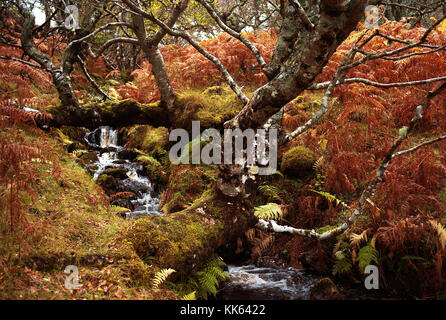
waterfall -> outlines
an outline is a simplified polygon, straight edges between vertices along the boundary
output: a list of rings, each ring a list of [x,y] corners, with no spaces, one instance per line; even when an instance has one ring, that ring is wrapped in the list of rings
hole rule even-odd
[[[100,139],[99,146],[103,148],[110,147],[118,147],[118,131],[106,126],[99,127],[100,131]]]
[[[154,187],[149,179],[141,174],[144,168],[141,164],[119,158],[119,152],[126,149],[118,144],[118,130],[106,126],[102,126],[97,129],[87,134],[85,138],[86,142],[95,150],[100,149],[97,161],[92,164],[95,166],[93,178],[95,181],[108,169],[112,168],[119,169],[123,169],[126,173],[127,178],[123,179],[115,178],[119,185],[118,192],[131,192],[135,194],[136,198],[131,200],[132,207],[132,211],[126,215],[134,217],[148,215],[162,215],[158,210],[159,198],[153,195],[153,191]]]

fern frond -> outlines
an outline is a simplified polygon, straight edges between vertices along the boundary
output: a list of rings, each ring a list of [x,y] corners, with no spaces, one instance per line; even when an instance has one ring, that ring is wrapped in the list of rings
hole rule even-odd
[[[189,294],[185,295],[180,299],[183,300],[197,300],[196,293],[196,291],[194,291]]]
[[[364,273],[365,268],[373,262],[377,263],[378,265],[378,251],[369,244],[360,249],[358,253],[357,260],[359,264],[359,268],[362,273]]]
[[[312,191],[315,193],[316,193],[327,199],[329,201],[336,204],[337,205],[341,204],[343,207],[348,208],[350,207],[346,204],[346,203],[339,199],[334,195],[331,194],[327,192],[325,192],[314,190],[310,190]]]
[[[340,274],[344,274],[350,271],[352,267],[352,264],[350,260],[347,256],[343,255],[342,259],[338,259],[333,266],[332,270],[332,274],[335,275]]]
[[[87,150],[74,150],[72,153],[73,156],[77,158],[78,158],[84,154],[85,153],[87,153]]]
[[[282,201],[282,200],[279,194],[280,193],[280,189],[279,188],[275,186],[271,186],[266,184],[262,184],[258,189],[262,194],[266,196],[269,201],[275,200]]]
[[[277,170],[275,171],[274,171],[273,175],[276,175],[282,178],[284,178],[285,177],[283,173],[278,170]]]
[[[441,246],[443,251],[445,250],[446,246],[446,230],[444,226],[440,223],[434,220],[430,220],[429,222],[435,230],[437,233],[439,240]]]
[[[265,252],[266,252],[268,248],[270,248],[273,243],[275,239],[275,237],[274,235],[270,235],[262,239],[255,239],[257,240],[257,244],[253,247],[252,252],[252,259],[255,260],[259,257]]]
[[[195,293],[197,298],[207,299],[208,296],[211,295],[215,296],[217,291],[218,286],[220,281],[229,278],[229,275],[223,271],[222,267],[226,265],[222,259],[217,256],[215,256],[206,263],[200,271],[196,272],[193,276],[189,277],[185,283],[183,290],[188,292],[192,289]]]
[[[322,156],[314,163],[313,168],[315,172],[321,172],[322,170],[322,166],[324,161],[324,157]]]
[[[283,212],[280,205],[279,205],[275,203],[268,203],[268,204],[261,206],[255,208],[254,215],[260,219],[269,220],[281,220],[283,217]]]
[[[168,268],[170,269],[165,269],[161,270],[156,274],[152,284],[153,289],[157,289],[161,284],[165,282],[168,277],[175,272],[177,271],[173,269]]]
[[[250,229],[245,232],[245,236],[247,240],[251,242],[253,241],[255,237],[256,229],[252,228]]]
[[[350,235],[350,245],[357,248],[362,242],[367,242],[368,240],[367,234],[368,230],[364,230],[361,234],[357,234],[353,233]]]

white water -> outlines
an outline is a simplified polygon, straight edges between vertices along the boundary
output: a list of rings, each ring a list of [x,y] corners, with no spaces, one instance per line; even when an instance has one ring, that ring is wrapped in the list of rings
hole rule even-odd
[[[152,196],[153,186],[148,178],[139,174],[143,170],[143,166],[137,163],[133,163],[128,160],[120,160],[117,153],[126,149],[118,145],[118,131],[108,127],[104,126],[86,135],[86,141],[90,146],[101,149],[106,149],[98,156],[98,160],[93,165],[98,167],[95,171],[93,178],[96,181],[103,172],[110,168],[121,168],[125,169],[128,178],[121,181],[123,186],[129,189],[137,195],[137,199],[131,201],[135,208],[133,212],[128,213],[127,216],[160,215],[162,214],[158,211],[159,198]]]
[[[291,268],[284,269],[278,268],[271,268],[259,267],[252,265],[247,265],[239,266],[229,265],[227,273],[230,275],[230,278],[223,288],[219,291],[218,295],[219,299],[226,300],[299,300],[309,299],[310,291],[311,287],[316,283],[318,279],[307,274],[303,273]]]

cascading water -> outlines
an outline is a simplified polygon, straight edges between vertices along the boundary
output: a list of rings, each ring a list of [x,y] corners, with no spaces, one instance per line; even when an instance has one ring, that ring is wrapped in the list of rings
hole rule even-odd
[[[218,293],[217,298],[223,300],[300,300],[309,299],[311,287],[316,283],[318,279],[314,277],[291,268],[281,269],[283,268],[262,267],[258,267],[254,265],[249,265],[237,266],[229,265],[227,273],[230,275],[230,279]]]
[[[119,191],[132,192],[136,195],[136,198],[131,200],[133,210],[126,215],[129,217],[141,216],[148,215],[161,215],[162,213],[158,211],[159,198],[153,195],[153,186],[150,180],[146,177],[142,175],[143,170],[143,166],[139,163],[128,160],[120,159],[119,154],[126,149],[118,144],[118,131],[107,126],[103,126],[87,134],[85,139],[89,146],[99,151],[98,160],[92,164],[94,171],[93,179],[96,181],[106,170],[111,168],[116,169],[121,169],[125,170],[126,178],[119,181]]]

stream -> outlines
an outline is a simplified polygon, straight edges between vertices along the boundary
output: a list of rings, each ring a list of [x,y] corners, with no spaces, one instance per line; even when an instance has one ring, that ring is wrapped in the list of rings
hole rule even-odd
[[[125,158],[126,153],[126,149],[118,144],[118,131],[109,127],[99,127],[99,128],[87,134],[85,139],[91,150],[99,151],[98,160],[87,166],[94,172],[93,178],[96,182],[102,174],[106,173],[108,169],[119,169],[115,171],[121,176],[113,178],[118,183],[117,192],[131,192],[135,194],[129,202],[121,205],[131,210],[125,214],[128,218],[155,215],[163,215],[158,209],[159,199],[159,192],[155,192],[155,188],[147,177],[143,175],[144,171],[143,165]]]
[[[229,265],[227,272],[230,278],[218,292],[217,297],[218,300],[305,300],[310,298],[310,289],[320,279],[291,268],[284,268],[258,267],[254,265],[243,265],[241,266]]]
[[[113,175],[117,185],[116,192],[132,192],[135,196],[131,197],[129,201],[117,204],[130,210],[123,218],[138,218],[153,215],[162,215],[158,208],[160,191],[144,174],[144,169],[143,165],[135,161],[133,156],[129,156],[129,151],[119,144],[118,130],[107,127],[100,127],[95,130],[86,134],[85,140],[89,147],[90,151],[97,153],[97,160],[84,166],[93,174],[95,182],[105,173],[110,172],[110,169],[117,169],[118,175]],[[321,278],[290,268],[282,268],[271,266],[263,267],[250,264],[242,265],[229,265],[226,272],[230,277],[217,293],[217,300],[302,300],[309,299],[312,286]]]

